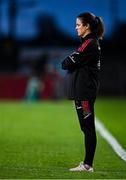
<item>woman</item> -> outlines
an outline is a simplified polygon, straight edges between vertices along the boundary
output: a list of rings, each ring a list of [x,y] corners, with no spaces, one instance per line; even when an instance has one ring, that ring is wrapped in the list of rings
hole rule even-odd
[[[71,170],[69,171],[88,171],[93,172],[93,162],[96,146],[96,135],[94,119],[94,105],[99,87],[99,83],[100,61],[100,50],[99,39],[103,39],[104,29],[103,22],[101,18],[96,16],[91,13],[87,12],[85,13],[81,13],[81,14],[77,16],[76,23],[76,29],[78,34],[81,38],[82,43],[80,45],[78,49],[67,57],[62,63],[62,69],[67,70],[68,70],[68,80],[67,82],[68,98],[74,100],[77,113],[81,129],[85,136],[85,154],[84,161],[81,162],[77,167],[69,169]]]

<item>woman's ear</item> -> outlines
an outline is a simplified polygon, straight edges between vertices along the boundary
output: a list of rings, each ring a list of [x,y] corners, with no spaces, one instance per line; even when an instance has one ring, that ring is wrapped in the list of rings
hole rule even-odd
[[[90,26],[87,22],[86,27],[87,30],[88,28],[89,30]]]

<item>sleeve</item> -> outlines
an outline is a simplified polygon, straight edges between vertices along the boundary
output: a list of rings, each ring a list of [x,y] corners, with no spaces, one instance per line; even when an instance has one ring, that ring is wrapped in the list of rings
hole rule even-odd
[[[97,49],[98,49],[96,45],[93,40],[88,44],[87,45],[86,47],[84,42],[84,44],[82,44],[82,45],[79,49],[71,54],[63,60],[62,65],[62,69],[67,70],[73,70],[79,67],[83,64],[83,65],[89,63],[91,61],[92,57],[93,56],[97,53]]]

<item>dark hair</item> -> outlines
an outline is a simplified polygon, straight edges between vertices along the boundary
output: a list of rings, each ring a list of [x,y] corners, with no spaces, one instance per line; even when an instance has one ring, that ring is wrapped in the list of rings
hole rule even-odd
[[[77,16],[77,19],[78,17],[81,21],[83,25],[89,24],[91,32],[92,33],[98,37],[96,38],[102,39],[104,34],[104,26],[103,21],[101,17],[98,17],[91,13],[87,12],[83,13],[82,13]]]

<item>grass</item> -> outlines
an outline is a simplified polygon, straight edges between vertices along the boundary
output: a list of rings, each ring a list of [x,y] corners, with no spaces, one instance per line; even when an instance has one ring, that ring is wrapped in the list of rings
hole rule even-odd
[[[126,109],[126,98],[113,98],[115,97],[107,98],[105,97],[100,99],[100,98],[96,101],[96,105],[95,107],[96,113],[98,117],[99,118],[100,118],[107,128],[117,139],[126,150],[126,138],[125,140],[126,134],[125,128],[126,126],[126,113],[125,115]]]
[[[0,174],[0,178],[7,179],[77,179],[105,179],[110,178],[121,179],[126,178],[126,163],[119,158],[113,151],[109,145],[103,140],[98,133],[98,142],[94,164],[95,172],[93,173],[77,173],[69,172],[68,169],[78,164],[83,158],[83,136],[80,129],[76,114],[71,101],[43,101],[37,103],[15,102],[1,102],[0,105]],[[123,145],[125,147],[125,140],[122,140],[124,135],[126,135],[124,125],[120,131],[120,135],[116,134],[115,128],[116,126],[120,128],[118,125],[118,121],[114,121],[112,117],[112,112],[107,114],[104,112],[108,111],[107,106],[110,105],[109,111],[113,110],[111,106],[116,102],[120,103],[120,107],[124,105],[123,100],[113,99],[115,100],[107,99],[98,99],[96,105],[96,110],[98,118],[102,119],[106,126],[110,129]],[[113,112],[115,112],[115,108]]]

